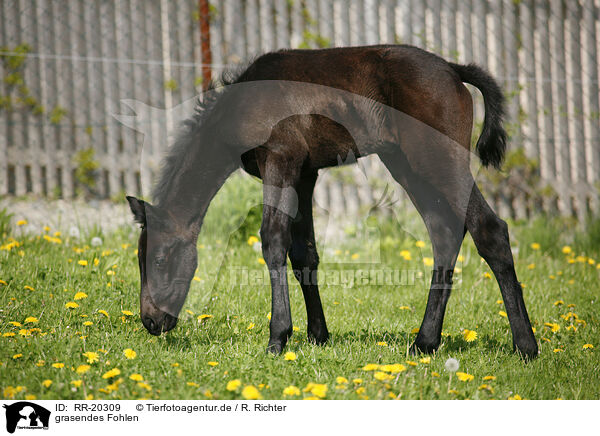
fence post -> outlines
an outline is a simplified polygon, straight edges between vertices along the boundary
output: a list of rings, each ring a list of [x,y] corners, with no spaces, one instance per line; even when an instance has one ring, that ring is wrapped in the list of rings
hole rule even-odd
[[[203,90],[206,90],[211,82],[211,72],[212,56],[210,34],[210,19],[209,0],[199,0],[200,42],[201,46],[202,64]]]

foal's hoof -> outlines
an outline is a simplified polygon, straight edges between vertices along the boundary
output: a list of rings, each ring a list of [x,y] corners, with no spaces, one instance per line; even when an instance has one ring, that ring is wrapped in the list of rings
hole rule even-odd
[[[279,342],[269,342],[268,347],[267,345],[266,351],[267,353],[277,355],[281,354],[285,345]]]
[[[431,354],[435,352],[438,348],[440,344],[431,344],[419,343],[416,341],[410,346],[409,350],[409,354],[415,356],[415,355],[424,354]]]
[[[539,353],[537,342],[533,341],[532,343],[527,344],[523,345],[523,344],[519,345],[513,344],[513,351],[517,352],[525,361],[529,361],[537,357]]]
[[[327,342],[329,338],[329,334],[327,330],[325,330],[317,333],[313,333],[309,331],[307,335],[308,337],[308,341],[317,345],[323,345]]]

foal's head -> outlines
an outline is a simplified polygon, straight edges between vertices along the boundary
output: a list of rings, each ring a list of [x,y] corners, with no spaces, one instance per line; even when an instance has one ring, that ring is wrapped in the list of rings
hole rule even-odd
[[[140,297],[140,315],[143,324],[152,335],[159,335],[175,327],[178,315],[186,299],[197,265],[196,237],[187,230],[179,227],[171,215],[157,207],[133,197],[127,197],[132,212],[136,221],[142,225],[138,246],[138,256],[140,271],[141,290]]]

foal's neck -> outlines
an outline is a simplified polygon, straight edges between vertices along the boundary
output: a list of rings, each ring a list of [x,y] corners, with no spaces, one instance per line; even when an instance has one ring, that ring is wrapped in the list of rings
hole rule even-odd
[[[239,165],[232,158],[227,149],[212,141],[207,144],[196,144],[188,149],[180,167],[173,176],[173,180],[167,182],[170,184],[168,196],[160,201],[159,207],[168,213],[180,228],[190,231],[196,237],[199,232],[206,212],[211,201],[230,175]]]

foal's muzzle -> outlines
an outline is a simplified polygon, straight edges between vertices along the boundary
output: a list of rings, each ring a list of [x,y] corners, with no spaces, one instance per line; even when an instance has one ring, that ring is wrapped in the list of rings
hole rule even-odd
[[[162,313],[162,315],[153,317],[149,316],[142,316],[142,322],[144,326],[150,334],[157,336],[172,329],[176,326],[178,318],[172,316],[166,313]]]

